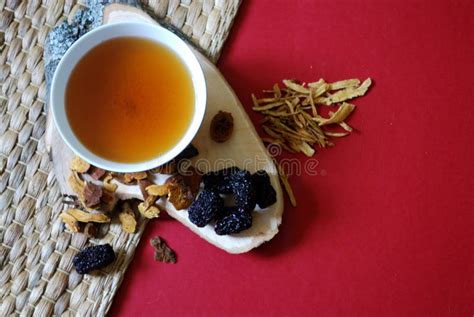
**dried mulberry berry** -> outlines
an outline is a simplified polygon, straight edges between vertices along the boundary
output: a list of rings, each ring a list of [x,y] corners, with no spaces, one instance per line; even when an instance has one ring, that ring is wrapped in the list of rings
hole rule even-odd
[[[115,254],[110,244],[106,244],[100,245],[93,246],[86,248],[75,255],[73,259],[73,263],[76,269],[79,274],[85,274],[98,269],[105,267],[110,264],[115,260]]]
[[[231,183],[233,196],[237,207],[249,213],[255,208],[256,204],[256,194],[251,175],[248,171],[244,170],[240,170],[232,174],[230,181]]]
[[[192,203],[188,210],[189,214],[189,220],[194,224],[199,227],[203,227],[215,218],[219,213],[223,207],[223,199],[216,192],[206,189],[204,189],[199,195],[197,199]]]
[[[252,223],[252,218],[251,213],[240,211],[231,214],[217,221],[215,228],[215,232],[219,235],[223,235],[232,234],[238,233],[251,227]]]
[[[242,170],[240,168],[233,166],[235,167],[230,167],[226,168],[216,171],[207,173],[203,176],[203,180],[205,188],[216,191],[221,194],[228,194],[232,193],[231,176],[237,172]]]
[[[224,206],[224,208],[222,208],[216,217],[216,220],[219,220],[231,214],[238,212],[238,207],[234,206]]]
[[[255,187],[256,195],[256,202],[260,208],[265,208],[272,205],[276,202],[276,193],[274,189],[271,184],[269,176],[266,171],[260,170],[252,175],[252,179]]]

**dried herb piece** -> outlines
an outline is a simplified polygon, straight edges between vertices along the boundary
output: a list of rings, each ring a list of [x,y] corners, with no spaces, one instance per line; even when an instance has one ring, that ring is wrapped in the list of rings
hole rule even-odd
[[[138,209],[141,214],[146,218],[150,219],[159,217],[159,215],[161,211],[158,206],[154,205],[158,197],[156,196],[148,195],[144,202],[143,202],[138,205]]]
[[[175,263],[177,262],[177,258],[175,253],[167,244],[161,237],[157,236],[150,240],[150,243],[154,249],[154,257],[155,261],[158,261],[166,263]]]
[[[86,183],[86,184],[82,192],[83,202],[86,207],[93,207],[99,204],[100,203],[100,199],[102,195],[102,187],[92,183]]]
[[[318,122],[320,126],[326,125],[334,123],[340,123],[344,121],[350,114],[355,108],[355,105],[349,103],[343,102],[336,112],[332,114],[330,118],[323,118],[319,116],[318,116],[313,119]]]
[[[153,185],[150,185],[145,188],[146,192],[150,195],[157,196],[164,196],[168,194],[168,188],[167,186],[163,184],[164,185],[151,184]]]
[[[64,212],[60,214],[59,217],[65,224],[67,228],[73,232],[80,232],[80,225],[78,221],[72,216],[67,213]]]
[[[232,114],[228,112],[220,111],[213,117],[210,126],[210,133],[211,139],[217,142],[221,143],[227,141],[231,137],[233,130],[234,124]]]
[[[104,188],[103,191],[101,198],[100,210],[104,212],[111,212],[115,207],[118,201],[118,199],[114,192],[108,190]]]
[[[123,182],[126,184],[130,184],[135,182],[139,180],[146,179],[148,175],[147,174],[146,172],[138,172],[134,173],[127,173],[123,174]]]
[[[88,173],[93,179],[98,180],[102,178],[106,173],[107,172],[103,169],[95,166],[91,166],[88,172]]]
[[[145,218],[149,219],[158,218],[161,212],[160,208],[155,205],[150,206],[147,208],[144,207],[143,203],[140,203],[138,207],[139,211]]]
[[[149,186],[154,184],[153,182],[148,179],[144,179],[139,181],[138,180],[138,184],[143,197],[143,200],[146,200],[149,194],[147,193],[146,188]]]
[[[179,210],[188,208],[194,200],[195,197],[192,192],[190,188],[186,183],[181,175],[175,175],[167,179],[166,184],[168,191],[168,199],[170,203],[174,206],[176,210]]]
[[[75,218],[77,221],[84,222],[106,223],[110,222],[110,218],[106,215],[101,213],[91,213],[87,212],[77,209],[69,209],[64,212],[71,216]]]
[[[134,233],[136,230],[137,222],[135,216],[135,214],[131,208],[129,203],[127,202],[123,202],[121,210],[119,214],[119,219],[121,223],[123,231],[130,233]]]
[[[75,156],[72,161],[71,164],[71,170],[80,173],[84,173],[88,171],[90,167],[90,164],[78,156]]]
[[[115,192],[118,186],[117,184],[112,183],[113,177],[109,172],[105,177],[103,181],[103,185],[104,189],[110,192]]]
[[[76,171],[72,171],[72,172],[68,179],[68,182],[73,192],[78,196],[79,200],[83,201],[83,192],[86,185],[86,182],[81,179]]]

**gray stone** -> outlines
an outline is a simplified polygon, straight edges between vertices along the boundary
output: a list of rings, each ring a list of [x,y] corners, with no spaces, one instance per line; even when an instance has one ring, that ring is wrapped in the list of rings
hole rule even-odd
[[[88,0],[86,9],[79,10],[74,17],[70,25],[66,20],[51,30],[46,41],[44,54],[45,72],[45,77],[49,97],[49,91],[54,72],[60,60],[70,46],[83,35],[102,24],[103,13],[105,5],[112,3],[121,3],[131,5],[137,7],[141,7],[137,0]]]

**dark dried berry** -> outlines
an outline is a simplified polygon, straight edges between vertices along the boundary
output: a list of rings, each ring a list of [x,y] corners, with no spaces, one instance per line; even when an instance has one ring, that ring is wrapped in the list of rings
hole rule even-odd
[[[73,259],[73,263],[76,269],[79,274],[85,274],[98,269],[105,267],[110,264],[115,260],[115,254],[110,244],[105,244],[103,245],[99,245],[88,247],[76,254]]]
[[[234,124],[232,114],[228,112],[220,111],[213,117],[210,126],[210,131],[211,139],[219,143],[227,141],[232,135],[233,129]]]
[[[256,194],[251,175],[248,171],[244,170],[240,170],[232,174],[230,181],[231,183],[233,196],[237,207],[249,213],[253,211],[256,205]]]
[[[228,194],[232,193],[232,189],[231,176],[237,172],[242,170],[239,168],[234,166],[234,167],[223,168],[223,169],[217,171],[206,173],[208,174],[203,175],[203,181],[205,188],[216,191],[222,194]]]
[[[197,199],[192,203],[188,210],[189,216],[189,220],[194,224],[199,227],[203,227],[215,218],[220,212],[223,207],[223,199],[216,192],[206,189],[204,189],[199,195]]]
[[[252,176],[253,183],[255,187],[256,195],[256,202],[260,208],[265,208],[272,205],[276,202],[276,192],[272,186],[270,180],[269,176],[267,172],[263,170],[260,170],[255,173]]]
[[[251,227],[252,223],[252,218],[251,213],[238,211],[227,216],[217,221],[215,228],[215,232],[219,235],[224,235],[238,233]]]
[[[219,220],[227,216],[238,212],[238,207],[236,206],[224,206],[224,208],[222,208],[218,214],[215,219],[218,220]]]

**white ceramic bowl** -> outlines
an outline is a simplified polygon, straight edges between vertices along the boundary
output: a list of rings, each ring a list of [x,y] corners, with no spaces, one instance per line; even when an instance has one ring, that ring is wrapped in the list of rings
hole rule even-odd
[[[147,170],[163,164],[171,160],[181,152],[192,140],[196,134],[202,122],[206,106],[206,85],[202,69],[196,57],[184,41],[171,32],[157,25],[138,22],[124,22],[101,26],[84,35],[70,47],[61,60],[54,74],[50,94],[50,104],[55,124],[62,138],[75,153],[93,165],[108,170],[118,172],[134,172]],[[86,53],[99,44],[110,39],[127,36],[150,39],[168,47],[179,57],[187,68],[192,79],[195,96],[194,114],[187,130],[183,136],[172,149],[148,161],[133,163],[123,163],[111,161],[98,156],[87,149],[74,134],[68,121],[66,113],[65,100],[65,94],[69,78],[75,66]]]

